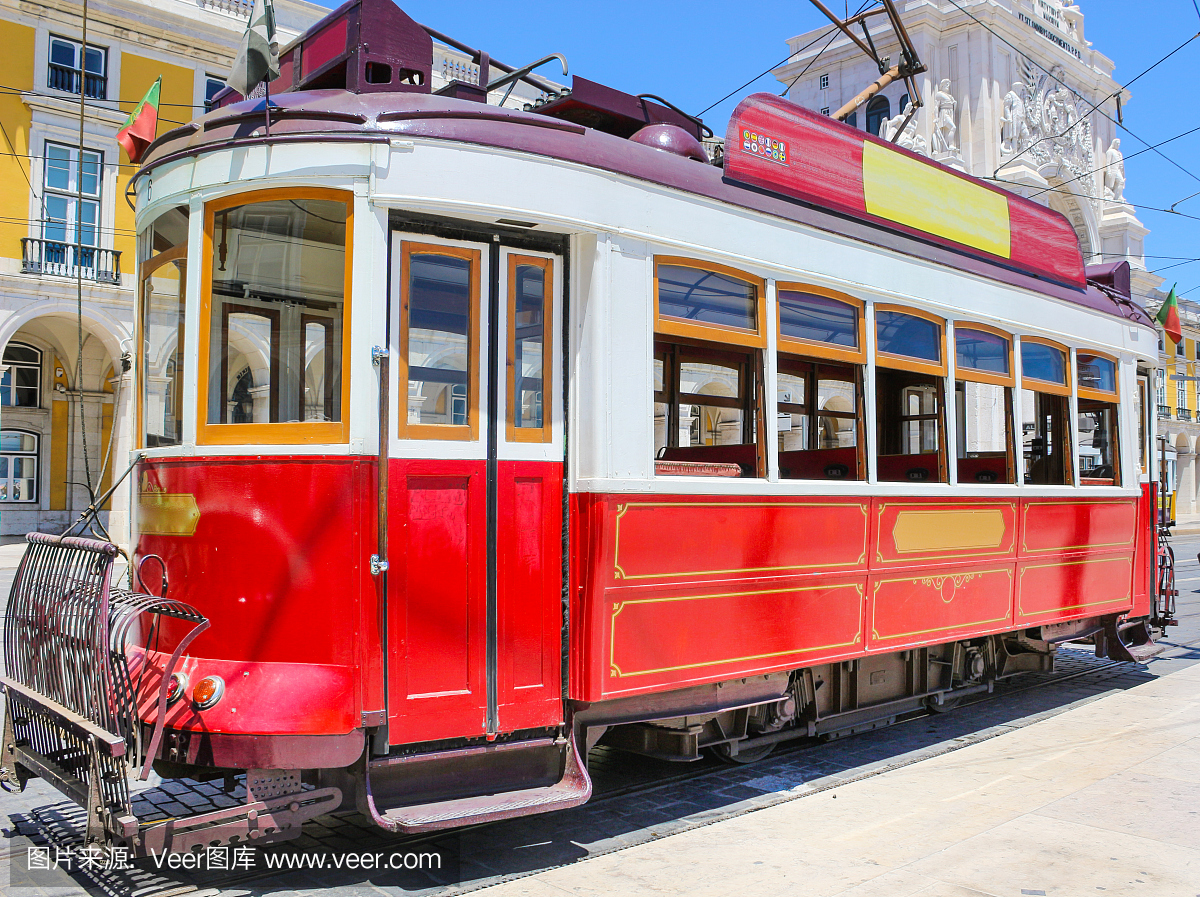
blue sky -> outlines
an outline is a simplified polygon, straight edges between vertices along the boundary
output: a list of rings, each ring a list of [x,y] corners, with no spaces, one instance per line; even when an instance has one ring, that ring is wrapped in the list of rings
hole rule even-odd
[[[608,0],[602,3],[537,0],[509,4],[471,0],[400,0],[400,6],[413,18],[513,65],[522,65],[553,52],[564,53],[574,73],[635,94],[649,92],[663,96],[689,112],[698,112],[787,55],[786,38],[822,25],[827,20],[805,0],[745,6],[725,0]],[[1085,35],[1095,48],[1115,61],[1117,83],[1125,83],[1200,30],[1200,16],[1191,0],[1161,0],[1133,5],[1126,0],[1077,0],[1085,17]],[[1123,113],[1130,132],[1122,134],[1122,149],[1128,158],[1148,143],[1153,144],[1200,126],[1200,108],[1191,103],[1190,75],[1200,64],[1200,38],[1135,83]],[[1166,287],[1177,280],[1181,292],[1200,302],[1200,262],[1180,264],[1179,260],[1200,257],[1200,195],[1178,206],[1178,211],[1196,219],[1138,208],[1138,217],[1151,231],[1146,243],[1147,267],[1167,278]],[[1141,206],[1165,209],[1200,189],[1200,135],[1199,131],[1160,148],[1191,175],[1149,151],[1127,161],[1126,199]],[[769,74],[705,114],[704,119],[720,135],[739,97],[756,90],[779,90],[778,82]],[[553,63],[543,71],[552,79],[559,74]]]

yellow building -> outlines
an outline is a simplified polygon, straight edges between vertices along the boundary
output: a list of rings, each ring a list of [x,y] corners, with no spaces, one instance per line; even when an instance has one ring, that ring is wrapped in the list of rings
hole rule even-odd
[[[1200,439],[1200,408],[1197,398],[1197,380],[1189,379],[1200,375],[1200,305],[1181,298],[1178,302],[1183,339],[1177,344],[1159,329],[1160,366],[1156,386],[1157,432],[1166,441],[1156,446],[1156,463],[1166,462],[1168,487],[1173,494],[1176,515],[1191,515],[1200,511],[1200,479],[1197,475],[1197,452]],[[1159,290],[1147,305],[1150,314],[1156,315],[1167,294]]]

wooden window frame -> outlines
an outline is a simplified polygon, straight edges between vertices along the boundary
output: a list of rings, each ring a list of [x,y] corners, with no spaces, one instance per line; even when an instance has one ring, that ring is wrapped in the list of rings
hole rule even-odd
[[[1104,398],[1095,398],[1080,396],[1085,401],[1111,406],[1113,415],[1112,446],[1111,450],[1113,475],[1110,483],[1094,482],[1092,478],[1084,477],[1080,470],[1080,487],[1109,486],[1122,486],[1122,479],[1121,462],[1120,403],[1113,394],[1099,393]],[[1077,408],[1077,417],[1087,412],[1084,408]],[[1076,446],[1076,455],[1079,447]]]
[[[832,362],[824,357],[810,359],[780,352],[777,358],[777,374],[785,373],[795,376],[803,376],[805,380],[805,400],[804,404],[779,402],[776,398],[775,412],[798,413],[807,417],[809,428],[809,447],[806,451],[821,450],[811,444],[817,439],[819,418],[824,416],[839,419],[851,419],[855,420],[856,446],[856,477],[848,482],[866,482],[866,432],[864,387],[865,363]],[[819,409],[815,406],[822,367],[851,368],[846,372],[849,378],[842,381],[854,384],[855,393],[854,412],[845,412]],[[801,373],[798,368],[809,368]],[[799,481],[788,478],[788,482]]]
[[[959,380],[966,380],[1000,386],[1015,388],[1016,384],[1014,348],[1014,339],[1011,333],[991,326],[968,321],[955,321],[955,377]],[[983,371],[959,365],[957,359],[957,340],[959,330],[984,332],[1007,340],[1008,367],[1009,371],[1008,375],[1002,375],[987,371]]]
[[[324,365],[323,378],[326,388],[321,400],[324,414],[328,417],[332,416],[333,402],[333,393],[329,387],[332,382],[334,369],[332,354],[330,350],[334,335],[332,323],[337,319],[333,316],[327,316],[308,313],[301,313],[301,330],[303,337],[303,344],[306,344],[306,331],[309,324],[319,324],[325,332],[323,351],[324,355]],[[299,372],[300,411],[302,416],[304,411],[304,380],[307,370],[307,366],[302,366]]]
[[[777,345],[779,353],[821,358],[865,366],[867,358],[865,302],[853,296],[826,288],[797,282],[777,282],[775,286],[775,306]],[[850,349],[826,343],[785,336],[782,331],[781,318],[782,309],[779,294],[784,291],[815,294],[854,307],[857,315],[857,349]]]
[[[555,270],[552,258],[509,253],[508,258],[506,379],[507,383],[506,432],[507,441],[525,443],[550,443],[552,439],[552,412],[554,405],[549,399],[553,392],[553,303]],[[517,426],[516,372],[515,368],[516,328],[515,312],[516,308],[516,273],[519,266],[541,267],[543,274],[542,398],[543,425],[539,428]]]
[[[668,256],[655,256],[653,292],[655,333],[709,342],[716,340],[751,348],[766,349],[765,312],[765,280],[735,268],[691,258]],[[661,265],[684,267],[718,274],[742,281],[755,288],[756,330],[714,324],[691,322],[660,314],[659,301],[659,269]]]
[[[223,413],[228,403],[229,365],[229,319],[232,314],[241,314],[264,318],[270,321],[269,405],[269,415],[278,416],[281,390],[281,361],[280,357],[281,341],[281,314],[279,308],[261,308],[257,306],[226,302],[222,304],[221,334],[222,338],[220,399]]]
[[[398,437],[403,439],[475,441],[479,438],[480,378],[480,352],[481,276],[482,250],[475,248],[403,240],[401,246],[400,296],[398,379],[402,404],[407,394],[409,363],[409,329],[411,256],[416,255],[439,255],[468,261],[471,266],[467,343],[467,423],[462,425],[452,424],[410,424],[407,420],[407,409],[402,405],[397,416]]]
[[[1077,394],[1079,398],[1116,404],[1120,405],[1120,364],[1116,357],[1103,352],[1076,349],[1075,377],[1076,383],[1080,383],[1078,372],[1079,360],[1081,356],[1100,358],[1113,364],[1114,380],[1114,391],[1098,390],[1077,386]]]
[[[909,307],[889,304],[875,304],[876,330],[876,342],[875,359],[876,365],[892,369],[903,370],[946,378],[948,369],[947,359],[946,330],[947,319],[942,316]],[[878,313],[882,311],[902,314],[929,321],[938,325],[940,329],[939,343],[940,347],[940,363],[934,363],[908,356],[899,355],[883,351],[878,348]]]
[[[137,306],[135,325],[135,344],[138,348],[135,360],[134,384],[136,397],[135,407],[136,431],[135,446],[140,449],[145,448],[144,409],[145,398],[144,391],[145,373],[142,362],[145,337],[144,329],[145,303],[145,282],[155,271],[169,263],[184,260],[180,276],[180,300],[184,313],[179,332],[179,341],[182,345],[186,332],[187,242],[163,251],[141,263],[139,272]],[[176,399],[180,406],[178,419],[183,422],[182,389],[178,389]],[[181,386],[186,371],[186,363],[180,373]]]
[[[939,478],[931,484],[949,484],[949,468],[946,406],[947,386],[945,374],[940,376],[931,372],[906,368],[894,368],[884,365],[888,370],[898,370],[933,377],[935,381],[934,385],[937,390],[938,411],[933,414],[908,415],[902,412],[896,415],[894,423],[901,424],[914,421],[934,420],[937,426],[938,447],[936,452],[920,452],[915,454],[884,452],[882,448],[884,440],[880,431],[886,420],[877,407],[876,416],[877,449],[876,456],[876,470],[877,476],[879,469],[878,458],[883,457],[916,457],[937,454]],[[879,405],[878,388],[877,383],[876,404]],[[882,480],[878,482],[900,482],[896,480]],[[910,388],[912,383],[900,389]]]
[[[1077,446],[1074,438],[1075,428],[1071,423],[1071,405],[1069,392],[1060,392],[1032,388],[1023,384],[1021,388],[1035,393],[1035,415],[1037,415],[1037,393],[1058,397],[1065,400],[1061,431],[1062,446],[1061,446],[1064,468],[1064,483],[1024,483],[1023,475],[1021,485],[1037,488],[1073,486],[1075,479],[1076,456]],[[1024,463],[1023,433],[1022,432],[1021,467]],[[1038,433],[1036,425],[1040,415],[1034,418],[1035,428],[1034,433]],[[1044,381],[1034,380],[1035,385]]]
[[[1022,345],[1032,343],[1047,346],[1060,351],[1063,356],[1065,385],[1028,376],[1025,372],[1022,358],[1021,388],[1044,393],[1070,396],[1074,385],[1074,373],[1072,367],[1069,348],[1064,345],[1048,339],[1037,337],[1021,336]],[[1027,383],[1037,384],[1033,386],[1026,386]]]
[[[196,442],[200,445],[316,444],[348,444],[350,435],[351,321],[353,266],[354,197],[351,191],[331,188],[303,187],[284,187],[249,191],[229,195],[207,202],[204,211],[199,328],[199,361]],[[322,200],[342,203],[346,209],[345,232],[345,256],[342,311],[341,394],[341,420],[336,422],[208,423],[210,374],[213,246],[216,214],[228,209],[276,200]]]
[[[761,353],[742,347],[731,349],[714,348],[712,343],[666,338],[656,334],[653,349],[655,359],[665,350],[667,355],[663,371],[663,388],[652,392],[652,402],[667,405],[666,448],[679,448],[671,443],[678,438],[679,418],[678,409],[681,404],[694,404],[737,409],[743,413],[743,441],[748,431],[753,433],[753,443],[742,441],[741,445],[754,444],[756,451],[755,479],[765,479],[767,475],[764,366]],[[680,392],[677,383],[678,369],[683,364],[680,354],[696,356],[700,363],[711,362],[739,367],[739,395],[735,397]]]

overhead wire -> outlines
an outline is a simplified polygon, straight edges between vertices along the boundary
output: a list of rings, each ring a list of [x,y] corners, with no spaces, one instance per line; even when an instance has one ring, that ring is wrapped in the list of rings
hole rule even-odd
[[[804,46],[789,54],[781,60],[733,90],[698,113],[697,117],[701,116],[727,100],[758,80],[791,60],[820,41],[832,35],[831,42],[839,32],[838,28],[834,27],[818,36]],[[829,45],[821,49],[809,64],[785,89],[782,95],[786,95],[791,88],[811,67]],[[865,0],[854,14],[858,15],[875,0]]]
[[[779,67],[786,64],[795,56],[803,52],[828,35],[832,32],[837,32],[836,27],[824,33],[803,47],[789,54],[777,63],[771,66],[733,90],[698,113],[698,118],[735,95],[747,87]]]

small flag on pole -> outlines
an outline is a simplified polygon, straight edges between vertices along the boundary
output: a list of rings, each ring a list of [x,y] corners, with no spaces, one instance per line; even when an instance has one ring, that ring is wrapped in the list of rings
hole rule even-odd
[[[160,99],[161,75],[151,87],[127,119],[117,134],[117,141],[125,150],[131,163],[138,163],[147,147],[155,140],[157,128]]]
[[[261,81],[275,79],[279,74],[278,46],[275,42],[275,16],[271,0],[256,0],[229,77],[226,84],[246,98]]]
[[[1177,344],[1182,340],[1181,325],[1178,310],[1178,303],[1176,293],[1176,284],[1171,290],[1168,298],[1162,305],[1155,320],[1162,326],[1165,333]]]

